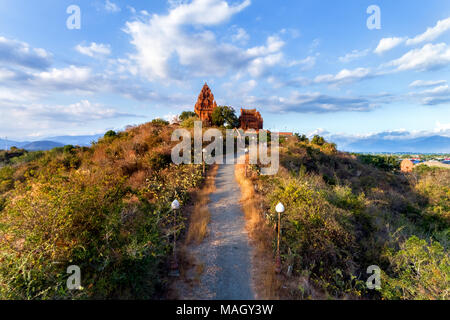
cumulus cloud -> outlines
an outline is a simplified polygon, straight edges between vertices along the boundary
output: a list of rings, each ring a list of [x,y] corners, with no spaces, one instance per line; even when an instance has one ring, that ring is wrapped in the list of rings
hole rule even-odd
[[[48,71],[45,71],[33,74],[34,78],[29,81],[33,86],[42,87],[51,89],[68,90],[75,90],[77,89],[89,91],[93,90],[92,84],[92,76],[91,69],[87,67],[79,67],[72,65],[65,68],[53,68]]]
[[[242,28],[238,28],[234,34],[232,36],[232,41],[235,42],[243,44],[247,43],[250,38],[250,37],[246,31]]]
[[[399,37],[395,37],[385,38],[381,39],[377,47],[374,52],[378,54],[381,54],[394,48],[403,43],[406,43],[406,45],[415,45],[420,44],[425,42],[429,42],[434,40],[447,31],[450,30],[450,17],[443,20],[439,20],[434,27],[429,27],[424,33],[420,34],[413,38]]]
[[[108,12],[114,13],[119,12],[121,11],[120,7],[116,4],[115,3],[108,0],[106,0],[104,5],[104,9]]]
[[[111,53],[110,46],[108,45],[102,44],[98,44],[94,42],[93,42],[88,46],[84,46],[80,44],[75,47],[76,51],[77,51],[82,54],[92,57],[105,56],[110,54]]]
[[[33,48],[27,43],[5,38],[0,36],[0,61],[9,65],[11,64],[25,67],[35,69],[44,69],[48,68],[51,64],[51,54],[45,50],[41,48]]]
[[[432,87],[445,84],[448,82],[445,80],[438,80],[432,81],[434,80],[429,81],[421,80],[418,80],[414,81],[408,86],[412,88],[425,87]]]
[[[396,37],[392,37],[390,38],[385,38],[381,39],[377,47],[374,51],[375,53],[380,54],[381,54],[392,49],[405,41],[405,39],[404,38]]]
[[[6,106],[0,103],[0,118],[1,128],[10,135],[14,135],[22,137],[40,132],[40,135],[48,135],[52,133],[56,135],[65,135],[71,132],[82,132],[86,133],[88,123],[93,122],[111,119],[126,118],[136,118],[142,116],[120,112],[113,108],[97,103],[93,103],[87,100],[80,100],[82,101],[67,105],[60,104],[54,105],[24,102]]]
[[[367,50],[354,50],[350,53],[348,53],[345,55],[341,57],[339,57],[339,61],[345,63],[347,63],[365,56],[369,53],[369,49],[365,49]]]
[[[368,78],[373,76],[370,69],[366,68],[357,68],[353,70],[344,69],[335,75],[331,74],[319,75],[314,80],[315,83],[339,84],[349,83],[360,80]]]
[[[268,37],[266,45],[247,49],[242,49],[228,43],[219,42],[213,32],[204,28],[221,24],[227,21],[234,15],[240,12],[250,5],[250,0],[246,0],[233,5],[223,0],[195,0],[189,3],[183,3],[173,6],[166,15],[160,15],[154,14],[147,18],[126,23],[125,31],[131,36],[131,43],[136,47],[136,53],[131,57],[139,66],[140,71],[150,80],[161,79],[181,79],[188,76],[223,76],[231,70],[238,71],[248,71],[253,76],[261,76],[267,67],[272,66],[281,61],[283,55],[280,51],[285,43],[276,36]]]
[[[316,63],[316,57],[314,56],[309,56],[305,58],[300,60],[292,61],[293,62],[289,63],[289,66],[300,66],[300,70],[303,71],[311,70],[315,65]]]
[[[45,120],[61,122],[82,122],[100,120],[124,117],[139,117],[136,115],[119,112],[113,108],[109,108],[97,103],[92,103],[87,100],[82,100],[79,102],[68,105],[49,105],[37,104],[23,105],[8,109],[11,111],[10,117],[15,118],[20,118],[34,120]]]
[[[408,39],[406,42],[407,45],[414,45],[435,40],[437,38],[442,34],[447,31],[450,30],[450,17],[443,20],[439,20],[434,27],[430,27],[423,33],[411,39]]]
[[[309,113],[328,113],[344,111],[355,111],[359,112],[373,110],[378,104],[366,97],[343,97],[326,95],[318,92],[312,93],[300,93],[296,91],[287,97],[274,96],[263,98],[258,98],[254,97],[248,102],[258,105],[264,105],[271,108],[273,112],[286,112]]]
[[[450,89],[448,85],[443,85],[430,89],[424,90],[418,93],[414,93],[413,95],[417,96],[422,97],[422,103],[425,105],[437,105],[450,102]]]
[[[420,48],[411,50],[398,59],[392,61],[385,65],[390,66],[394,66],[399,71],[414,70],[423,71],[436,70],[446,66],[450,63],[450,48],[447,44],[443,43],[437,44],[427,44]]]

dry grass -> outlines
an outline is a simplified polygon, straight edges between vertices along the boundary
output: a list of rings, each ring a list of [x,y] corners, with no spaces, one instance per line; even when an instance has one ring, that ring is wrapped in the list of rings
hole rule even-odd
[[[194,197],[194,206],[191,213],[190,218],[189,226],[186,238],[186,245],[193,243],[201,243],[208,232],[208,225],[210,221],[210,213],[208,209],[209,197],[210,194],[215,191],[215,177],[219,166],[215,165],[208,171],[205,183],[203,187]]]
[[[260,197],[256,192],[251,178],[245,176],[245,164],[237,164],[235,171],[235,176],[240,186],[242,195],[241,202],[246,220],[246,227],[249,233],[253,246],[255,249],[252,257],[253,275],[255,290],[257,295],[257,299],[280,299],[278,294],[281,284],[275,273],[274,258],[272,252],[271,240],[274,236],[274,230],[267,225],[263,217],[259,204],[263,202]]]

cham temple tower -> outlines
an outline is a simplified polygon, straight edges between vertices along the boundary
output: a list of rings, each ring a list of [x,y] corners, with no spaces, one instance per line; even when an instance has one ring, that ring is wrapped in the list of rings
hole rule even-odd
[[[216,102],[209,86],[205,83],[198,97],[194,110],[198,117],[204,122],[210,125],[212,122],[212,114],[214,110],[217,106]],[[255,109],[245,109],[241,108],[241,114],[239,118],[240,126],[241,129],[246,130],[252,129],[257,130],[263,129],[263,119],[260,113]]]
[[[210,124],[212,123],[212,114],[217,105],[213,95],[208,85],[205,83],[200,93],[196,104],[194,110],[197,115],[201,120]]]
[[[256,109],[245,109],[241,108],[241,115],[239,118],[240,123],[240,127],[245,131],[246,130],[252,129],[257,130],[263,129],[263,119],[260,114]]]

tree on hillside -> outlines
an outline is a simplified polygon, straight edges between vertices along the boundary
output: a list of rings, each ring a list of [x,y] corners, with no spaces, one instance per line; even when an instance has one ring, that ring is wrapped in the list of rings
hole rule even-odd
[[[201,120],[197,117],[199,116],[192,116],[182,121],[180,125],[185,128],[193,128],[196,121],[200,121]]]
[[[191,111],[184,111],[180,114],[179,119],[181,122],[188,119],[188,118],[195,117],[196,115],[196,113]]]
[[[215,108],[212,114],[212,124],[216,126],[223,126],[226,124],[227,129],[228,128],[235,128],[239,126],[239,120],[235,113],[235,112],[234,108],[227,106],[217,106],[219,107]]]
[[[168,125],[169,123],[169,122],[165,120],[160,118],[155,118],[157,119],[153,119],[151,122],[152,124],[157,125]]]
[[[296,133],[294,134],[298,141],[300,142],[304,142],[309,143],[309,140],[305,134],[301,134],[301,135],[298,133]]]
[[[117,136],[117,134],[114,130],[110,130],[106,132],[104,136],[104,138],[109,138]]]
[[[324,145],[326,142],[324,138],[318,135],[316,135],[312,138],[311,143],[319,146],[320,146]]]

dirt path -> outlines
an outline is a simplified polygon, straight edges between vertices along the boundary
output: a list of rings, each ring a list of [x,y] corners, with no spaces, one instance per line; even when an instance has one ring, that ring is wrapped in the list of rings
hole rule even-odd
[[[239,201],[241,197],[240,189],[234,175],[235,165],[221,165],[218,169],[215,182],[217,190],[210,195],[209,210],[211,214],[211,220],[209,226],[209,234],[200,245],[192,245],[188,247],[188,254],[196,258],[196,267],[189,271],[185,277],[192,284],[187,286],[186,281],[181,281],[177,286],[178,295],[180,299],[208,300],[214,299],[245,300],[255,299],[250,270],[251,266],[251,248],[248,235],[245,229],[245,220]]]

